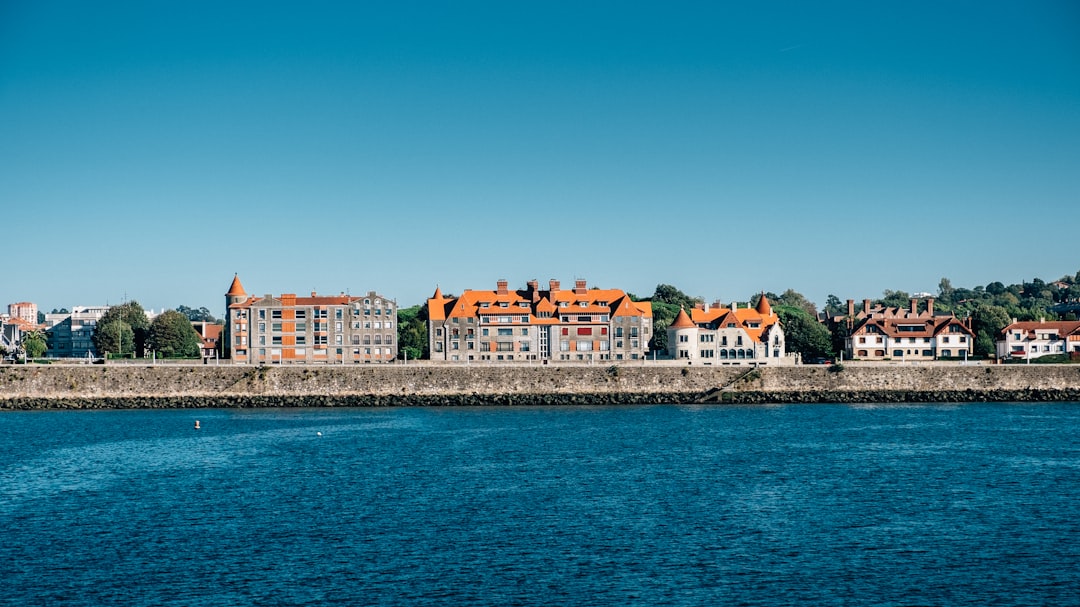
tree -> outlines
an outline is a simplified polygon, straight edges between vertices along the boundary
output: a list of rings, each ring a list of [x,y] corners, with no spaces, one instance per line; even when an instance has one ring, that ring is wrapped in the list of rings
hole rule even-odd
[[[774,304],[796,308],[803,310],[811,317],[816,318],[817,314],[816,306],[800,293],[794,290],[789,288],[782,294],[773,301]],[[756,299],[752,303],[756,303]]]
[[[91,340],[98,352],[117,352],[106,347],[104,341],[110,338],[103,331],[103,327],[115,321],[121,321],[127,324],[133,332],[134,352],[137,357],[142,357],[145,349],[147,334],[150,324],[144,310],[138,302],[133,301],[111,307],[99,320],[92,335]],[[111,338],[115,339],[115,330]]]
[[[168,310],[157,316],[151,324],[149,329],[147,343],[150,348],[165,358],[198,358],[201,353],[201,338],[194,329],[189,319],[183,314],[174,310]]]
[[[787,351],[799,353],[803,360],[824,357],[829,357],[833,356],[830,331],[806,311],[800,308],[786,305],[781,305],[773,308],[780,318],[785,336]]]
[[[691,297],[672,285],[662,284],[658,284],[650,301],[673,305],[685,309],[692,309],[695,304],[704,302],[701,297]]]
[[[839,316],[843,316],[847,314],[847,308],[845,304],[843,304],[837,296],[833,294],[829,294],[826,301],[825,308],[826,317],[831,318]]]
[[[939,297],[942,302],[950,305],[956,302],[954,295],[954,289],[951,282],[948,278],[943,277],[939,283]]]
[[[427,304],[398,309],[398,334],[399,356],[403,357],[407,355],[409,360],[425,359],[429,358],[427,325],[428,315]]]
[[[115,317],[114,319],[104,324],[100,323],[95,327],[95,347],[103,356],[107,353],[122,356],[134,354],[134,332],[129,324]]]
[[[25,352],[28,359],[41,358],[47,350],[47,342],[45,334],[39,330],[34,330],[24,334],[21,341],[21,345]]]
[[[198,322],[219,323],[220,321],[212,315],[212,313],[205,307],[201,307],[197,309],[191,308],[180,304],[175,310],[185,315],[191,322]]]
[[[649,342],[649,350],[656,352],[667,352],[667,329],[677,316],[681,308],[679,306],[658,301],[652,301],[653,325],[653,334]]]

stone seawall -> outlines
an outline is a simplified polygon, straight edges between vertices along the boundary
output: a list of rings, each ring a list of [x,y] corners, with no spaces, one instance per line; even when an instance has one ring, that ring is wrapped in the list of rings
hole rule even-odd
[[[840,371],[821,366],[742,368],[662,365],[562,366],[458,366],[429,364],[351,367],[321,366],[293,367],[124,365],[38,365],[0,367],[0,409],[330,406],[529,405],[578,404],[864,402],[1068,401],[1080,401],[1080,366],[1060,365],[970,366],[869,366],[847,365]]]

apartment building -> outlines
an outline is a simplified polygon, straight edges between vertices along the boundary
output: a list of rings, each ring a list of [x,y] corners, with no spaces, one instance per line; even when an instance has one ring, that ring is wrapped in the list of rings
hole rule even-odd
[[[108,312],[109,306],[74,306],[69,313],[45,314],[45,323],[48,349],[45,356],[53,358],[90,358],[100,356],[93,344],[92,338],[97,322]]]
[[[925,308],[920,309],[918,298],[911,298],[909,308],[879,306],[871,307],[869,299],[864,300],[862,311],[856,312],[853,300],[848,300],[848,315],[843,321],[849,323],[850,333],[845,342],[846,353],[849,358],[867,360],[928,361],[944,358],[965,358],[973,352],[974,334],[970,326],[970,319],[961,320],[952,314],[935,314],[934,299],[928,297]]]
[[[537,361],[581,362],[642,360],[646,357],[652,332],[652,308],[649,302],[633,302],[622,290],[587,288],[585,280],[578,279],[572,289],[562,289],[559,280],[550,280],[546,290],[541,290],[538,281],[531,279],[523,290],[509,290],[507,280],[498,280],[496,290],[467,290],[459,296],[444,296],[439,288],[427,302],[430,358],[434,361],[518,362]]]
[[[1038,321],[1016,322],[1014,318],[1012,323],[1003,329],[996,343],[996,353],[999,358],[1035,359],[1043,356],[1069,353],[1074,355],[1080,355],[1080,321]]]
[[[224,340],[229,346],[229,354],[234,362],[249,364],[294,364],[317,363],[347,364],[392,362],[397,356],[397,303],[371,290],[364,296],[339,295],[322,297],[313,291],[308,298],[292,294],[248,296],[237,275],[226,294],[227,320]]]
[[[787,353],[785,337],[779,317],[772,309],[768,300],[763,293],[755,307],[742,308],[735,302],[729,307],[700,304],[689,312],[682,310],[668,328],[668,350],[675,359],[707,365],[794,365],[797,357]]]
[[[34,325],[38,325],[38,309],[37,305],[31,302],[16,302],[8,305],[8,316],[11,318],[17,318]]]

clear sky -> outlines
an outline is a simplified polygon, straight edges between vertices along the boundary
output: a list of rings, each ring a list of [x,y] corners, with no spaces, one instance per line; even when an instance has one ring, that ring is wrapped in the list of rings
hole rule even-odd
[[[821,305],[830,292],[844,299],[880,296],[884,289],[934,292],[943,276],[959,287],[1063,276],[1080,270],[1080,2],[415,2],[68,2],[0,0],[0,226],[4,238],[0,304],[28,300],[45,309],[138,300],[146,308],[202,307],[222,315],[224,293],[236,272],[249,293],[378,291],[404,305],[420,303],[440,285],[445,293],[553,278],[650,295],[658,283],[673,284],[689,294],[727,301],[793,288]]]

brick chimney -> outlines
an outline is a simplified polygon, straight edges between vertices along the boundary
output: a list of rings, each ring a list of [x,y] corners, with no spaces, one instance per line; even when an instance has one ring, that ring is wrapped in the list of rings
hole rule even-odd
[[[847,299],[847,315],[852,318],[855,314],[854,309],[854,299]]]
[[[934,313],[934,301],[935,301],[933,297],[929,297],[927,300],[927,311],[929,316],[933,317]]]
[[[508,292],[508,281],[505,279],[501,279],[497,281],[497,295],[506,295]]]
[[[538,281],[535,279],[528,281],[527,284],[530,298],[532,303],[536,303],[540,300],[538,285]]]
[[[871,300],[869,299],[864,299],[863,302],[863,313],[869,315],[870,311],[870,304]]]
[[[560,290],[560,281],[553,279],[549,279],[549,291],[553,294]]]
[[[585,295],[587,292],[587,281],[583,279],[577,279],[575,282],[574,294],[579,295]]]
[[[918,298],[910,298],[910,313],[913,317],[918,315]]]

